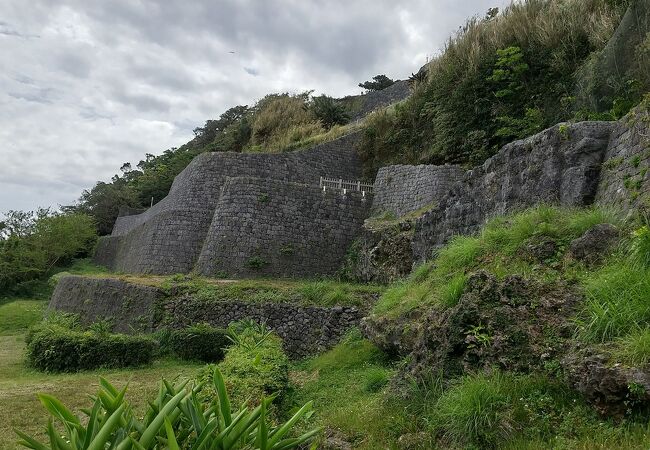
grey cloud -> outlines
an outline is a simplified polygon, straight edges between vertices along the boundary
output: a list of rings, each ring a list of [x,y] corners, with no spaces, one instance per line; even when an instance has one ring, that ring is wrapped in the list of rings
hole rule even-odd
[[[409,75],[424,63],[424,55],[435,53],[468,15],[483,14],[489,7],[507,4],[510,0],[414,0],[403,2],[384,0],[333,0],[328,2],[301,0],[197,0],[190,2],[158,0],[91,2],[84,0],[3,0],[0,4],[0,52],[11,67],[0,74],[0,161],[0,212],[17,208],[24,209],[73,202],[83,189],[92,187],[96,180],[109,180],[125,160],[136,164],[147,153],[157,154],[192,138],[192,129],[237,104],[250,104],[270,92],[298,92],[309,89],[335,96],[359,93],[357,84],[380,72],[399,79]],[[28,181],[19,185],[8,181],[11,175]]]

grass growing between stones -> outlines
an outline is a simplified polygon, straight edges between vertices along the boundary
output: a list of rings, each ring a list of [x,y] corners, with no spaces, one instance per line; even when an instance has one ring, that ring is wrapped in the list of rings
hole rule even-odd
[[[573,210],[547,206],[539,206],[514,215],[492,219],[477,236],[457,236],[447,245],[439,250],[435,258],[416,269],[408,280],[390,287],[374,307],[373,312],[381,316],[395,317],[424,306],[450,307],[455,305],[462,294],[466,276],[473,271],[480,269],[489,271],[500,277],[516,274],[548,281],[557,280],[566,272],[574,276],[585,271],[581,267],[564,258],[568,244],[593,226],[602,223],[621,225],[621,220],[612,212],[602,209]],[[551,244],[550,251],[537,251],[547,242]]]
[[[141,276],[114,274],[100,274],[92,276],[120,279],[129,282],[163,288],[173,295],[188,293],[198,300],[259,302],[284,303],[291,303],[303,305],[329,307],[340,305],[367,308],[373,304],[385,290],[384,286],[368,284],[359,284],[343,282],[332,280],[294,280],[272,279],[238,280],[225,280],[188,275],[160,276]]]

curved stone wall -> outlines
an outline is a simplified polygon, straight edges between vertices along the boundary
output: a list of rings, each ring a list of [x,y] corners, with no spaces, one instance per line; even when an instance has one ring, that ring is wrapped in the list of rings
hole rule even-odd
[[[324,192],[317,186],[289,183],[275,180],[246,177],[228,178],[225,184],[197,265],[198,272],[207,276],[247,277],[264,276],[307,276],[315,274],[332,275],[338,270],[352,241],[360,233],[364,220],[368,215],[372,200],[370,196],[362,197],[360,193]]]
[[[110,237],[100,239],[95,256],[95,261],[114,270],[135,273],[155,273],[160,274],[187,273],[193,269],[198,259],[211,223],[220,221],[214,213],[227,179],[231,177],[252,177],[317,186],[321,176],[357,180],[361,173],[361,164],[354,148],[360,133],[352,133],[308,150],[278,154],[206,153],[197,156],[175,179],[168,196],[142,214],[119,217]],[[296,188],[296,194],[285,190],[287,203],[300,195],[301,188]]]
[[[94,278],[78,276],[65,276],[59,280],[47,309],[79,314],[84,325],[102,319],[111,319],[115,326],[115,331],[130,333],[136,331],[149,332],[163,327],[183,328],[193,324],[206,322],[218,327],[226,327],[232,322],[247,319],[265,323],[283,339],[285,350],[293,357],[303,357],[329,348],[336,344],[348,329],[358,325],[363,314],[356,307],[342,306],[329,307],[307,306],[285,303],[253,303],[236,300],[214,301],[207,299],[198,300],[189,295],[174,297],[159,288],[107,278]]]

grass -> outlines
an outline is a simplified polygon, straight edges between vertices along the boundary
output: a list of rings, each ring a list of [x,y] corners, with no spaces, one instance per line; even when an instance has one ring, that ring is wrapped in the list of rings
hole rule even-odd
[[[417,431],[417,427],[404,412],[406,405],[401,401],[387,398],[383,388],[394,370],[380,350],[363,338],[355,331],[348,335],[344,341],[331,350],[319,356],[297,364],[291,374],[294,390],[285,403],[285,410],[290,411],[294,405],[298,405],[313,399],[316,412],[314,422],[303,425],[307,427],[318,425],[326,427],[326,434],[339,436],[357,449],[395,448],[400,435],[409,431]]]
[[[101,370],[70,374],[51,375],[38,372],[26,366],[24,362],[25,346],[25,333],[28,327],[40,321],[45,304],[43,300],[21,299],[8,299],[0,307],[0,449],[16,449],[15,428],[41,438],[45,437],[44,431],[49,416],[36,397],[36,393],[50,393],[60,398],[77,413],[88,404],[88,396],[96,394],[98,387],[99,376],[104,376],[119,387],[129,384],[127,396],[138,411],[144,412],[146,408],[146,400],[156,393],[159,380],[164,377],[170,380],[180,377],[191,378],[200,366],[168,359],[155,362],[153,366],[134,370]]]
[[[592,342],[605,342],[625,335],[645,326],[650,320],[650,269],[641,270],[635,267],[625,259],[621,259],[605,266],[599,270],[585,277],[583,282],[586,299],[585,310],[580,322],[582,339]]]
[[[454,306],[462,295],[468,273],[478,269],[488,270],[500,277],[515,274],[549,280],[557,279],[569,264],[563,258],[569,243],[596,224],[610,223],[622,226],[622,222],[614,212],[598,208],[579,210],[559,208],[542,205],[519,213],[490,220],[477,236],[456,236],[446,246],[439,250],[435,258],[416,269],[407,281],[389,287],[373,309],[373,313],[382,316],[395,317],[421,307],[434,305],[445,308]],[[557,244],[557,253],[548,261],[540,262],[532,261],[522,252],[526,245],[540,239],[551,239]]]
[[[13,299],[1,305],[0,306],[0,336],[12,335],[24,332],[33,324],[41,320],[43,316],[46,305],[44,301],[29,299]]]
[[[647,366],[650,361],[650,328],[647,327],[642,329],[636,330],[618,339],[614,354],[619,360],[627,364],[642,367]]]

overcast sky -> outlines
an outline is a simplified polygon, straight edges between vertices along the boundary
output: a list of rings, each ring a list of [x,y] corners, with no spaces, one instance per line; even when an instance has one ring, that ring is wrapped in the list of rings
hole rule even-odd
[[[1,0],[0,11],[0,212],[73,203],[84,189],[92,187],[98,179],[108,181],[124,162],[137,163],[147,153],[156,154],[190,140],[193,129],[235,104],[250,104],[270,92],[299,92],[309,89],[335,96],[359,93],[358,83],[380,73],[403,79],[415,71],[443,46],[445,39],[471,15],[483,15],[491,6],[503,6],[508,0],[336,1],[280,0],[276,1],[212,0],[173,1],[123,0]]]

